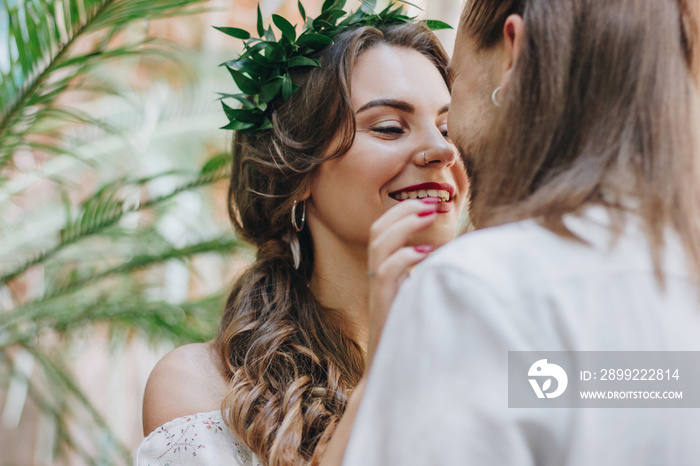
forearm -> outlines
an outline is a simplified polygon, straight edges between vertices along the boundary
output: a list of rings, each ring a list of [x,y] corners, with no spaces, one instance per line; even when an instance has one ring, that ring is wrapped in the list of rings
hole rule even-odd
[[[362,398],[367,377],[363,377],[357,386],[349,400],[347,407],[320,462],[320,466],[341,466],[343,457]]]

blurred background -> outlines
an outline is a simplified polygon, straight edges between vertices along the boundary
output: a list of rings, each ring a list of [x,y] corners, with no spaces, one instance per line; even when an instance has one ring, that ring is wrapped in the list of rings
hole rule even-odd
[[[217,129],[227,123],[216,94],[236,92],[228,71],[220,66],[242,48],[241,42],[217,31],[211,26],[231,26],[255,31],[257,0],[206,1],[188,0],[4,0],[0,5],[0,324],[0,465],[127,465],[142,438],[141,399],[148,375],[159,358],[179,344],[209,340],[215,335],[227,288],[253,253],[233,235],[225,210],[231,132]],[[414,0],[407,12],[424,18],[439,19],[456,27],[462,2],[458,0]],[[267,25],[275,12],[301,26],[297,1],[261,0],[259,4]],[[311,17],[320,13],[322,0],[302,1]],[[452,49],[455,31],[438,31],[449,53]],[[360,1],[349,1],[347,7],[356,8]]]

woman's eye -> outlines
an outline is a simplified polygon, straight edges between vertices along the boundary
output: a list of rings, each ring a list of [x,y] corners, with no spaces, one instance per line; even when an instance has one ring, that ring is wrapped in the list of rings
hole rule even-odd
[[[448,130],[446,126],[442,126],[441,128],[440,126],[441,135],[442,133],[443,137],[449,140],[450,139]]]
[[[375,132],[385,134],[402,134],[404,133],[404,129],[400,126],[380,126],[382,127],[378,127],[372,128],[372,131]]]

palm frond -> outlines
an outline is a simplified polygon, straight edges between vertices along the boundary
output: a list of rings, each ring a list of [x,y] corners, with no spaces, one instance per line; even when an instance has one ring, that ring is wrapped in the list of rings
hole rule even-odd
[[[99,270],[82,263],[70,273],[59,274],[67,280],[53,289],[48,291],[46,295],[36,300],[26,303],[10,312],[0,314],[0,328],[9,328],[20,325],[24,322],[32,322],[39,326],[44,319],[50,319],[47,327],[57,329],[58,323],[52,319],[56,317],[56,309],[61,309],[66,313],[65,303],[56,303],[57,300],[76,299],[72,294],[76,292],[85,293],[88,286],[93,286],[104,280],[114,277],[123,276],[128,276],[136,271],[164,263],[171,260],[186,260],[198,255],[212,253],[224,254],[229,255],[242,245],[241,241],[231,236],[226,236],[196,243],[182,248],[170,248],[158,254],[151,254],[138,256],[114,266]],[[78,318],[80,312],[76,315],[73,310],[68,310],[68,314]]]
[[[46,463],[129,464],[130,454],[110,425],[109,412],[99,410],[83,387],[85,375],[71,367],[76,364],[75,353],[92,336],[113,348],[139,339],[165,346],[211,339],[216,333],[232,259],[244,249],[226,223],[224,179],[229,176],[230,154],[219,153],[226,137],[215,130],[222,125],[213,90],[224,87],[208,79],[205,90],[195,59],[166,42],[147,37],[149,19],[195,13],[204,0],[0,0],[0,219],[0,362],[0,390],[14,383],[24,384],[26,399],[36,405],[50,428]],[[154,85],[142,80],[137,88],[127,82],[134,69],[151,71],[176,58],[189,61],[189,67],[171,74],[186,85],[169,87],[162,79],[167,73],[152,73]],[[30,376],[13,362],[13,356],[21,352],[31,355],[36,366]],[[31,422],[18,413],[17,422]]]
[[[46,250],[35,253],[33,257],[25,261],[17,267],[0,275],[0,285],[7,283],[33,266],[43,263],[70,245],[86,238],[97,234],[114,225],[126,215],[156,206],[184,192],[205,186],[228,177],[228,154],[219,154],[207,163],[196,177],[167,193],[129,205],[125,203],[121,194],[125,191],[142,191],[147,184],[173,173],[165,173],[154,176],[133,180],[119,180],[110,183],[99,189],[90,197],[81,204],[78,215],[74,218],[68,218],[65,226],[61,231],[58,240],[54,246]]]
[[[1,38],[8,43],[9,56],[0,71],[0,169],[11,163],[13,150],[24,143],[38,121],[47,116],[42,110],[51,107],[59,96],[77,82],[92,68],[115,59],[143,53],[163,53],[162,44],[147,38],[143,40],[127,44],[113,44],[116,31],[137,20],[148,20],[198,12],[189,7],[204,0],[66,0],[55,2],[43,0],[28,0],[11,4],[8,0],[2,0],[6,9],[7,37]],[[76,44],[97,34],[102,34],[102,41],[93,41],[92,46],[88,51],[74,51]]]

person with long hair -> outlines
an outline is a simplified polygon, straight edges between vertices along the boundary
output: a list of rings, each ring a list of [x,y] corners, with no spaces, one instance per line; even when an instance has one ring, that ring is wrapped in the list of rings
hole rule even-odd
[[[686,0],[468,0],[463,11],[450,68],[454,78],[448,128],[470,174],[470,217],[477,230],[463,235],[428,258],[404,284],[389,314],[356,417],[342,420],[353,425],[343,465],[697,465],[700,461],[700,399],[694,384],[700,374],[700,172],[698,101],[698,2]],[[607,400],[585,400],[578,387],[598,386]],[[640,382],[625,378],[653,367],[662,379]],[[595,357],[601,365],[589,367],[590,381],[573,368]],[[671,387],[682,391],[664,399],[654,398]]]
[[[216,341],[179,347],[160,361],[149,378],[144,399],[144,432],[147,436],[137,453],[136,464],[258,464],[279,466],[317,464],[363,377],[379,338],[383,321],[373,322],[371,315],[382,315],[411,268],[454,237],[468,189],[466,171],[447,133],[450,85],[447,54],[427,25],[399,17],[396,22],[344,28],[317,52],[289,66],[296,92],[251,112],[254,117],[268,111],[269,121],[253,128],[251,121],[230,110],[236,119],[229,197],[229,214],[238,235],[258,248],[255,260],[236,281],[229,295]],[[245,111],[262,100],[251,97]],[[317,43],[324,38],[311,37],[306,43]]]

